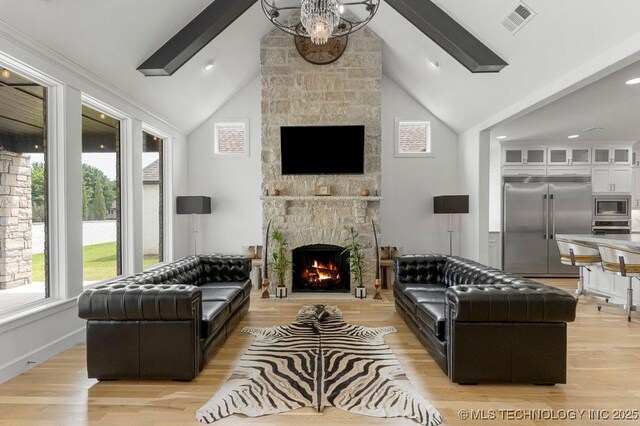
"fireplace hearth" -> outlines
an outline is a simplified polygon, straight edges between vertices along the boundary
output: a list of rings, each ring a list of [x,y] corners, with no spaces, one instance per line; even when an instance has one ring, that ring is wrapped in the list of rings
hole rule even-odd
[[[292,251],[293,271],[292,292],[350,292],[350,274],[348,260],[348,253],[343,253],[344,248],[336,245],[318,244],[297,247]]]

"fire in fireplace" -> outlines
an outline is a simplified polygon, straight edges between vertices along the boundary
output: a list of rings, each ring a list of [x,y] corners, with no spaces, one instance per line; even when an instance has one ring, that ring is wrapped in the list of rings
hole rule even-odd
[[[350,275],[348,263],[348,257],[346,253],[342,253],[344,249],[340,246],[320,244],[299,247],[293,250],[292,256],[293,264],[293,292],[350,292]]]

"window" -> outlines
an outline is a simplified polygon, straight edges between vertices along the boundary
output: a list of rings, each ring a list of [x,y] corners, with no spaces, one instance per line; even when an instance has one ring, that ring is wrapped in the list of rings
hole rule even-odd
[[[82,111],[82,156],[83,188],[83,276],[85,285],[111,278],[120,275],[122,270],[121,242],[120,135],[120,121],[102,112],[83,104]]]
[[[214,156],[245,157],[249,157],[248,132],[248,119],[243,120],[221,121],[214,123]]]
[[[432,151],[431,142],[431,136],[430,121],[424,121],[396,120],[396,156],[403,157],[410,157],[431,156]]]
[[[49,297],[48,256],[48,201],[47,120],[47,88],[11,70],[0,66],[0,315],[23,305]]]
[[[143,136],[143,152],[142,156],[143,178],[143,246],[144,268],[147,268],[163,261],[163,143],[163,138],[144,131]]]

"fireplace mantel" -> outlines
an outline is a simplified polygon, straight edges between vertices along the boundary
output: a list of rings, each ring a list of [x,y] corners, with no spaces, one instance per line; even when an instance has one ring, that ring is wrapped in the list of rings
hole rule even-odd
[[[287,216],[287,209],[291,203],[300,202],[306,202],[321,203],[327,205],[333,202],[343,203],[347,203],[351,202],[352,213],[356,223],[361,224],[366,223],[367,207],[368,203],[379,203],[383,197],[375,196],[343,196],[339,195],[333,196],[288,196],[280,195],[278,196],[262,196],[261,199],[266,202],[271,202],[277,206],[278,214],[282,216]]]
[[[344,196],[340,195],[332,196],[296,196],[281,195],[277,196],[262,196],[261,199],[264,200],[271,200],[294,201],[316,201],[320,202],[335,201],[357,201],[378,202],[382,200],[382,197],[378,196]]]

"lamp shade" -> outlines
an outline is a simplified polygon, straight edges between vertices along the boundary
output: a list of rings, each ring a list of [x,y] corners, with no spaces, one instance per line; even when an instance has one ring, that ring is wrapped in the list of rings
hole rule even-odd
[[[211,205],[211,197],[203,196],[178,196],[176,202],[177,214],[209,214],[212,212]]]
[[[469,213],[469,195],[444,195],[434,197],[434,214],[464,214]]]

